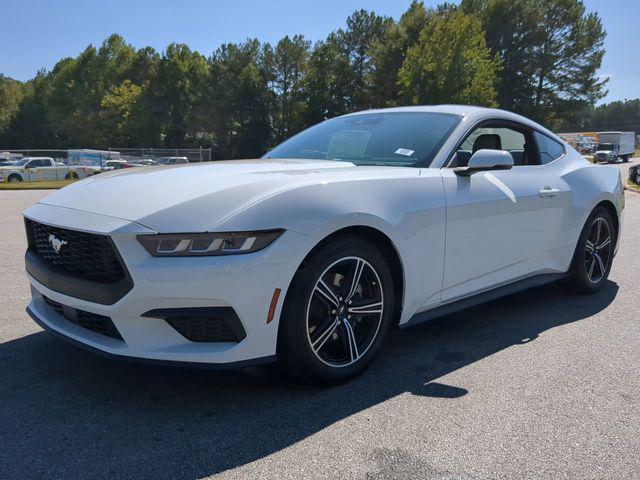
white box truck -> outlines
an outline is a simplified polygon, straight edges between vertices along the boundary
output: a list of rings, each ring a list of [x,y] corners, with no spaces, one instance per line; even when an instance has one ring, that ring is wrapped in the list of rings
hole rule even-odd
[[[615,162],[619,157],[624,162],[628,162],[629,158],[634,154],[635,148],[635,132],[598,132],[599,141],[593,158],[598,162]]]

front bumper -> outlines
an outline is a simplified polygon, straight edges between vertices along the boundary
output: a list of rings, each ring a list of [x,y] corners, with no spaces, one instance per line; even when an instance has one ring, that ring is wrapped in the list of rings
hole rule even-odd
[[[131,275],[133,287],[125,296],[112,305],[99,304],[72,297],[54,290],[56,285],[46,286],[27,273],[32,289],[32,299],[28,307],[29,314],[44,328],[74,343],[106,355],[136,360],[209,366],[222,365],[232,366],[273,359],[275,355],[279,317],[284,295],[280,295],[273,321],[267,323],[269,307],[276,287],[285,293],[296,270],[311,247],[309,237],[288,230],[268,248],[254,253],[219,257],[188,257],[166,258],[151,257],[137,240],[135,235],[154,232],[134,222],[59,207],[37,204],[24,213],[32,220],[65,228],[110,235]],[[231,307],[236,313],[247,335],[240,342],[190,342],[163,319],[143,316],[152,309]],[[71,308],[109,317],[121,335],[123,340],[111,338],[68,321],[45,302],[45,297]]]
[[[595,154],[594,157],[597,162],[615,162],[617,159],[617,155],[607,154]]]

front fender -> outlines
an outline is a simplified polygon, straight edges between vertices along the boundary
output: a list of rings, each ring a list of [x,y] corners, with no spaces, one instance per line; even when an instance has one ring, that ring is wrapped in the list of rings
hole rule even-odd
[[[7,170],[0,172],[1,174],[2,172],[3,179],[2,181],[6,182],[11,175],[19,175],[23,182],[25,179],[25,172],[21,170]]]
[[[353,226],[364,226],[374,228],[387,236],[396,248],[404,267],[405,289],[402,324],[424,304],[439,301],[441,288],[444,256],[445,211],[443,183],[438,169],[423,169],[419,175],[375,179],[339,181],[307,185],[285,191],[265,199],[221,222],[213,227],[217,231],[236,231],[283,228],[305,235],[310,239],[305,255],[322,240],[336,231]]]

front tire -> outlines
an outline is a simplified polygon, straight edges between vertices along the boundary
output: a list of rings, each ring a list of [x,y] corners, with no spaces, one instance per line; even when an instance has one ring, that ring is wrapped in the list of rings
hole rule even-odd
[[[570,270],[570,275],[567,283],[570,289],[579,293],[590,294],[598,292],[604,285],[608,277],[612,264],[614,249],[617,239],[617,232],[611,215],[605,207],[597,207],[590,215],[580,235]]]
[[[8,178],[8,182],[13,183],[23,182],[23,178],[20,175],[16,174],[11,174]]]
[[[337,384],[342,383],[362,373],[376,357],[391,326],[394,308],[393,283],[390,269],[384,257],[375,245],[359,237],[351,236],[335,239],[322,246],[307,259],[295,275],[286,298],[280,325],[278,344],[278,359],[287,372],[295,378],[307,382],[323,384]]]

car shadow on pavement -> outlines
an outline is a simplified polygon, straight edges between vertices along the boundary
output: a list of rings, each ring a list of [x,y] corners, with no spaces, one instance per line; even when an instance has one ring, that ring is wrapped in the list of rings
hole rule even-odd
[[[149,366],[107,360],[71,346],[43,332],[0,344],[0,473],[3,478],[200,478],[252,462],[281,450],[341,420],[404,393],[453,401],[473,390],[474,385],[447,385],[436,381],[441,377],[509,347],[531,342],[549,329],[591,317],[606,308],[614,299],[619,287],[610,280],[599,294],[591,296],[569,295],[554,285],[533,289],[402,331],[395,329],[378,360],[363,376],[345,385],[331,388],[317,388],[293,383],[272,367],[226,372]]]

